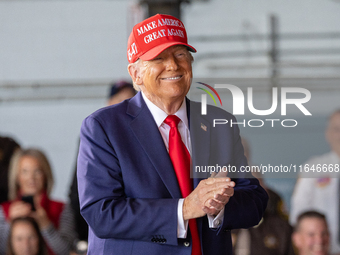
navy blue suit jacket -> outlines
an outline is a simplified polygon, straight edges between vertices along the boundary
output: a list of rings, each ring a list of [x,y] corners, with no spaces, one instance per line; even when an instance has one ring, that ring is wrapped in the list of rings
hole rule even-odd
[[[168,254],[191,255],[191,246],[183,245],[191,242],[190,231],[186,240],[177,238],[177,211],[178,199],[182,197],[172,164],[157,126],[140,93],[134,97],[119,104],[101,109],[86,118],[81,126],[81,140],[78,161],[78,182],[81,213],[89,225],[89,255],[111,254],[124,255],[164,255]],[[212,126],[213,118],[237,120],[232,115],[218,108],[208,106],[208,115],[200,116],[200,104],[187,100],[189,112],[193,165],[202,166],[217,165],[221,166],[229,164],[238,167],[247,164],[244,154],[237,126],[223,125]],[[237,173],[235,192],[225,207],[224,219],[219,228],[210,230],[206,216],[197,219],[203,254],[208,255],[232,254],[230,230],[236,228],[247,228],[259,223],[266,206],[267,195],[256,179],[246,179],[247,175]],[[193,178],[195,187],[201,179]]]

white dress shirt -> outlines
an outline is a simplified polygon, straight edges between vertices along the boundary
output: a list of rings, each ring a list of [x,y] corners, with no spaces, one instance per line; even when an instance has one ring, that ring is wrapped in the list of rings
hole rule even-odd
[[[169,138],[170,126],[164,123],[164,121],[168,115],[162,110],[157,106],[150,101],[142,91],[142,96],[155,121],[160,132],[167,150],[169,151]],[[186,100],[184,100],[182,104],[178,111],[174,114],[181,120],[178,125],[178,129],[181,135],[182,140],[191,155],[191,146],[189,126],[187,114]],[[177,238],[186,238],[187,235],[188,221],[184,221],[183,216],[183,206],[184,198],[178,200],[177,220],[178,218],[177,231]],[[224,215],[224,209],[215,217],[208,215],[209,227],[212,228],[216,228],[220,226],[222,222]]]

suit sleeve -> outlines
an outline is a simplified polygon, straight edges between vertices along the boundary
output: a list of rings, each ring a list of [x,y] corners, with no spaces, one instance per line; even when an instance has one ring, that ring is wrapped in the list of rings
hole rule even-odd
[[[91,116],[84,120],[81,129],[81,140],[78,158],[78,166],[77,173],[79,194],[81,213],[96,236],[100,238],[114,238],[145,241],[152,241],[156,239],[171,245],[177,245],[177,211],[178,199],[165,198],[163,199],[152,198],[148,199],[127,197],[124,190],[125,183],[119,159],[116,154],[115,150],[100,122]],[[129,155],[132,157],[139,157],[139,155]]]

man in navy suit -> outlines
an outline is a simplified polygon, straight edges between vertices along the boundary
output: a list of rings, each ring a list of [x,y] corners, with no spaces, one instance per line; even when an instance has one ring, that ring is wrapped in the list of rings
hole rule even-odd
[[[78,161],[78,181],[81,212],[89,226],[89,255],[109,254],[128,255],[158,255],[162,254],[195,255],[213,255],[232,254],[230,230],[236,228],[247,228],[257,224],[260,220],[265,209],[268,197],[257,180],[243,173],[236,173],[227,177],[201,179],[192,172],[193,191],[187,196],[183,197],[174,161],[170,157],[171,153],[169,132],[171,128],[165,121],[174,114],[179,121],[177,128],[180,134],[180,139],[192,158],[192,170],[199,166],[233,166],[238,169],[247,164],[237,126],[212,125],[214,119],[229,119],[236,123],[235,117],[221,109],[209,106],[207,115],[200,115],[200,105],[186,99],[192,80],[192,52],[197,52],[187,41],[186,31],[182,22],[175,17],[158,14],[136,25],[129,37],[127,55],[129,62],[128,70],[135,86],[140,92],[134,97],[119,104],[101,109],[86,118],[81,126],[81,140]],[[195,222],[196,226],[192,228],[191,221]]]

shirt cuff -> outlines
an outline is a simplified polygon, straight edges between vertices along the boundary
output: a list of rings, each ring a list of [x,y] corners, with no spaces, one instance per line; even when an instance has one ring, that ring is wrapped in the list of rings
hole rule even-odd
[[[209,224],[209,228],[216,228],[220,227],[223,221],[224,215],[224,211],[225,209],[223,208],[216,217],[215,217],[211,215],[207,215]]]
[[[187,237],[188,221],[183,219],[183,207],[184,199],[182,198],[178,200],[177,217],[177,238],[185,238]]]

